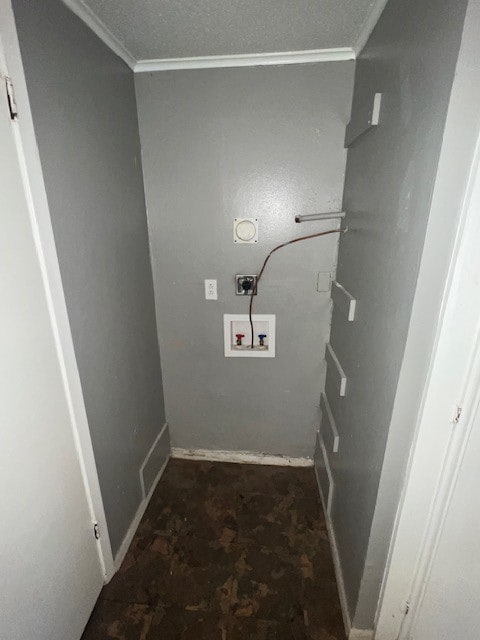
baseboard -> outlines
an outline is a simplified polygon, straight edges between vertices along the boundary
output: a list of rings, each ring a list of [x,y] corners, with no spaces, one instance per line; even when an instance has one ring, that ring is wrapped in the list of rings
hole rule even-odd
[[[348,636],[348,640],[374,640],[374,634],[373,630],[363,630],[352,628]]]
[[[301,467],[313,467],[313,458],[293,457],[279,455],[242,451],[231,451],[196,449],[189,449],[174,447],[171,450],[171,457],[174,458],[209,461],[267,465]]]
[[[327,510],[327,506],[324,501],[322,493],[320,489],[320,482],[316,465],[315,466],[315,471],[318,486],[326,522],[335,573],[336,580],[339,597],[346,636],[350,640],[354,640],[350,636],[351,632],[354,631],[351,626],[351,621],[348,609],[346,593],[338,548],[330,515]]]
[[[152,496],[161,478],[169,460],[170,455],[167,457],[157,474],[147,494],[140,504],[116,555],[114,559],[114,572],[118,571],[124,559],[144,514]],[[147,455],[146,460],[148,459],[156,444],[165,432],[166,428],[168,432],[168,425],[165,424],[151,449]],[[114,576],[107,576],[107,580],[109,580]],[[145,465],[145,461],[142,467],[143,469]]]

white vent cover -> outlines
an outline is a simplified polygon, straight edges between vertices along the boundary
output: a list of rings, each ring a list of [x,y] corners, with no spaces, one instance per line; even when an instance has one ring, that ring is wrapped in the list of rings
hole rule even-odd
[[[258,243],[258,219],[254,218],[235,218],[233,222],[233,234],[235,243]]]

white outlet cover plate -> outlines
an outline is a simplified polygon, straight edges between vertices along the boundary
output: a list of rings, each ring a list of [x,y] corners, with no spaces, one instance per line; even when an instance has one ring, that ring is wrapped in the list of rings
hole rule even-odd
[[[233,222],[233,238],[235,243],[253,244],[258,242],[258,219],[254,218],[235,218]]]
[[[218,300],[217,283],[217,279],[205,279],[204,283],[205,291],[205,300]]]
[[[249,341],[250,331],[249,314],[224,314],[224,353],[225,357],[240,357],[275,358],[276,316],[273,314],[253,314],[252,319],[254,324],[255,342],[258,342],[258,333],[261,331],[267,334],[266,347],[264,350],[258,349],[240,349],[235,346],[235,334],[237,331],[245,334],[245,346]]]

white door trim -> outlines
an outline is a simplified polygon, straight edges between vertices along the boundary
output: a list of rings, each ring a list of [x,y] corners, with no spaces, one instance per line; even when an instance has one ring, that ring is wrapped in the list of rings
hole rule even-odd
[[[94,522],[98,523],[100,534],[97,547],[106,581],[114,574],[113,558],[88,423],[82,389],[74,349],[54,239],[46,192],[30,107],[11,1],[0,3],[0,36],[5,50],[6,66],[13,81],[19,117],[13,127],[39,261],[41,266],[55,341],[68,403],[72,428],[76,445],[88,502],[92,518],[92,537]]]
[[[375,635],[376,640],[404,640],[408,638],[420,606],[435,550],[451,497],[453,488],[479,400],[480,372],[480,284],[477,279],[480,272],[480,253],[477,246],[480,235],[480,139],[476,146],[450,267],[434,351],[425,388],[403,492],[397,516],[379,603]]]

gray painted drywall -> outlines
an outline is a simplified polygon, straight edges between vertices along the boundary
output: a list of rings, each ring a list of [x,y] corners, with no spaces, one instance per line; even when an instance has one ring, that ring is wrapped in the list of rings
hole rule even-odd
[[[353,47],[360,36],[374,4],[371,0],[298,0],[294,2],[287,0],[244,0],[240,2],[224,2],[220,0],[143,0],[140,5],[130,0],[83,0],[136,59],[145,59],[288,51],[343,47]]]
[[[14,0],[13,4],[49,204],[71,328],[113,551],[117,550],[142,499],[139,471],[145,457],[164,423],[161,375],[156,328],[133,74],[89,29],[58,0],[47,0],[33,3],[27,0]]]
[[[267,252],[279,243],[294,237],[334,227],[337,222],[294,224],[294,214],[338,210],[341,202],[346,155],[342,143],[350,108],[354,63],[344,62],[303,66],[163,72],[136,75],[136,84],[150,236],[167,417],[174,447],[263,452],[296,456],[312,456],[319,415],[318,403],[324,377],[323,355],[330,325],[330,294],[316,292],[316,273],[334,270],[338,236],[315,239],[283,249],[272,257],[256,297],[254,312],[277,315],[277,355],[275,359],[224,358],[223,350],[223,313],[247,313],[247,299],[234,295],[234,273],[257,273]],[[236,216],[258,217],[260,238],[257,245],[234,245],[232,223]],[[219,301],[204,300],[204,278],[217,278]]]
[[[344,197],[349,232],[341,239],[336,279],[359,301],[355,323],[348,323],[336,309],[333,313],[331,341],[348,378],[346,397],[341,398],[333,392],[328,372],[326,388],[340,435],[340,450],[332,459],[335,492],[332,517],[343,572],[349,611],[357,628],[372,628],[379,585],[372,580],[361,616],[355,616],[361,581],[379,569],[365,563],[388,432],[407,335],[450,94],[461,35],[466,2],[445,0],[441,6],[433,0],[423,2],[390,0],[357,64],[352,114],[372,92],[384,92],[379,126],[359,139],[349,150]],[[387,544],[392,529],[390,523],[377,533]],[[401,460],[408,454],[408,441],[396,453]],[[395,503],[384,505],[395,512]]]
[[[448,279],[448,272],[463,203],[468,189],[468,183],[480,130],[480,85],[477,80],[480,48],[477,32],[480,14],[480,0],[469,0],[467,14],[452,89],[423,251],[404,355],[395,398],[364,572],[355,617],[361,627],[371,623],[387,557],[390,537],[407,467],[408,455],[421,407],[423,389],[426,382],[432,351],[435,346],[437,324]]]

